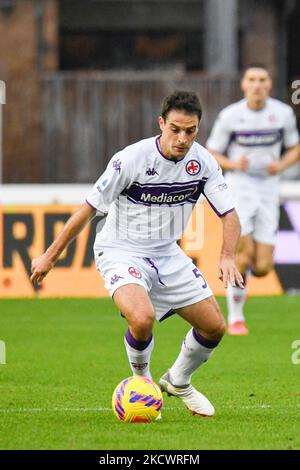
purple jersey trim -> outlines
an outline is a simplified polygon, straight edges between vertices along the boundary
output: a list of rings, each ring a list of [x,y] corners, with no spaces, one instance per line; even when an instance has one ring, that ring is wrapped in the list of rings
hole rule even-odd
[[[186,203],[190,203],[195,204],[202,193],[205,182],[200,180],[190,182],[170,183],[142,184],[138,182],[133,182],[130,187],[124,190],[121,194],[126,196],[128,200],[136,204],[153,205],[166,205],[171,206],[178,205],[182,205]]]
[[[159,142],[161,136],[158,136],[156,139],[156,146],[159,153],[164,159],[172,163],[176,164],[183,160],[186,157],[187,153],[183,158],[179,159],[170,159],[168,158],[162,153]]]
[[[235,211],[235,208],[233,208],[220,215],[221,218],[234,211]]]
[[[99,210],[95,207],[86,199],[86,203],[92,208],[96,210]]]
[[[282,141],[283,139],[284,130],[282,128],[278,129],[255,130],[251,131],[234,131],[231,135],[231,142],[235,142],[239,145],[247,147],[257,146],[261,147],[266,147],[274,145]]]
[[[215,207],[209,199],[205,194],[203,191],[203,194],[214,211],[220,218],[223,217],[229,213],[234,211],[235,209],[236,208],[232,208],[223,213],[220,213]]]

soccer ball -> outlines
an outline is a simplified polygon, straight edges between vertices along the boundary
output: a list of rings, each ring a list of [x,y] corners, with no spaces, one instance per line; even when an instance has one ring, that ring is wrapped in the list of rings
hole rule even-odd
[[[161,390],[153,380],[142,376],[133,376],[123,380],[114,390],[112,398],[112,407],[115,414],[120,421],[127,422],[150,422],[154,421],[159,417],[163,402]]]

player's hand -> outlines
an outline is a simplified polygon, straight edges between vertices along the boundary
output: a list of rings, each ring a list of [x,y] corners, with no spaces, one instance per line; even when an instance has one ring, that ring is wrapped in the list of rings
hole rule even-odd
[[[32,260],[31,268],[31,272],[32,274],[30,280],[31,278],[32,283],[41,284],[41,283],[50,270],[53,268],[54,264],[49,258],[45,252],[44,254]]]
[[[244,289],[244,281],[242,276],[236,267],[234,258],[227,256],[221,256],[219,267],[219,278],[223,283],[226,289],[230,283],[233,287],[237,286]]]
[[[281,172],[281,168],[280,161],[274,161],[268,165],[267,170],[270,175],[276,175],[280,173]]]
[[[235,170],[238,171],[247,171],[247,170],[249,167],[249,162],[246,156],[244,155],[243,154],[239,160],[235,162]]]

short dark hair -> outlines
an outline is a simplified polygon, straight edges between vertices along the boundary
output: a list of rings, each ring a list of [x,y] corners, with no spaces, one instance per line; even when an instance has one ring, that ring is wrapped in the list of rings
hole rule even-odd
[[[243,78],[245,76],[247,71],[254,68],[261,69],[265,71],[270,75],[270,73],[268,69],[264,64],[260,63],[251,63],[243,70],[242,75]]]
[[[170,111],[174,110],[183,112],[190,115],[195,114],[197,115],[200,122],[202,115],[202,108],[198,97],[196,93],[187,91],[176,90],[166,97],[163,102],[161,116],[165,121]]]

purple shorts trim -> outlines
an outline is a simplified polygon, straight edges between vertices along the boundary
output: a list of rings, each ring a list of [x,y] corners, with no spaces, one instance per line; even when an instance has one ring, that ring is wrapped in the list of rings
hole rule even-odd
[[[176,313],[174,309],[171,309],[159,319],[159,322],[161,322],[168,318]]]

